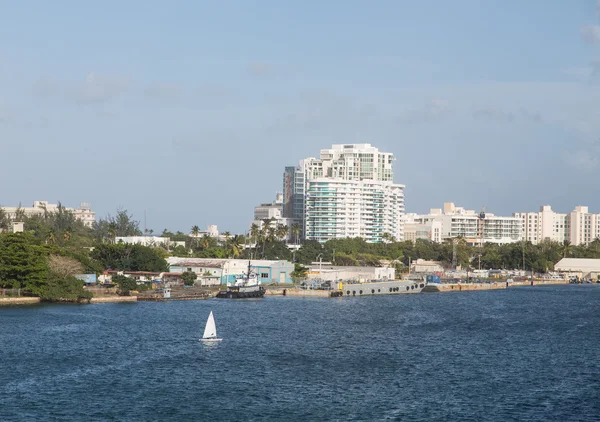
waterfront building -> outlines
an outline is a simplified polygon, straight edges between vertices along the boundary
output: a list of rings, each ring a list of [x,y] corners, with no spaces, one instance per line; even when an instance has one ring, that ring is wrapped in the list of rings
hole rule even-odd
[[[302,227],[305,238],[318,240],[322,242],[333,238],[346,237],[357,234],[371,242],[381,241],[381,234],[388,232],[399,240],[403,238],[401,217],[404,210],[404,185],[393,184],[393,173],[392,166],[394,158],[392,153],[381,152],[370,144],[334,144],[331,148],[321,150],[319,158],[310,157],[300,161],[297,167],[286,167],[284,172],[283,191],[283,217],[292,219]],[[373,212],[382,202],[394,208]],[[395,222],[387,222],[391,218],[396,218]],[[383,199],[373,198],[380,195]]]
[[[308,279],[319,279],[325,281],[337,281],[346,282],[350,281],[361,282],[366,282],[372,280],[390,281],[395,279],[395,267],[369,267],[347,266],[337,266],[329,264],[312,263],[308,266],[307,275]]]
[[[6,213],[9,218],[14,221],[19,218],[19,214],[28,217],[37,215],[42,216],[47,213],[55,213],[59,211],[59,204],[52,204],[47,201],[34,201],[33,206],[31,207],[1,207]],[[82,221],[85,226],[92,227],[95,220],[95,212],[91,210],[90,204],[87,202],[81,202],[79,208],[74,209],[66,207],[62,207],[65,211],[72,212],[75,218]]]
[[[404,207],[403,185],[399,185],[388,182],[368,180],[357,181],[349,180],[320,178],[309,181],[306,198],[306,238],[324,242],[331,239],[360,237],[369,242],[375,243],[384,240],[384,232],[390,235],[401,241],[403,235],[401,219]]]
[[[524,239],[534,244],[537,244],[544,240],[548,240],[560,242],[568,241],[573,245],[587,245],[600,236],[600,214],[596,214],[590,213],[587,206],[577,206],[574,210],[566,214],[554,212],[549,204],[541,207],[539,212],[516,213],[512,215],[521,219],[524,232]]]
[[[443,209],[430,209],[430,213],[423,215],[410,215],[405,218],[405,223],[430,226],[429,230],[437,234],[432,236],[432,240],[438,242],[457,237],[463,237],[468,244],[478,245],[484,243],[492,243],[503,244],[521,241],[523,237],[522,226],[522,219],[518,217],[504,217],[485,212],[478,213],[473,210],[467,210],[462,207],[456,207],[453,202],[444,203]],[[439,236],[435,230],[439,228]]]
[[[234,282],[239,279],[247,272],[248,266],[248,260],[240,259],[189,258],[172,257],[168,257],[167,261],[169,265],[169,272],[180,274],[186,271],[191,271],[196,273],[199,277],[211,277],[217,279],[220,284],[225,284]],[[282,284],[287,283],[292,283],[291,275],[294,270],[294,264],[285,260],[250,260],[251,271],[257,274],[261,283],[265,284],[276,283]]]
[[[593,279],[597,279],[600,275],[600,259],[572,258],[563,258],[553,267],[556,272],[564,273],[582,278]]]

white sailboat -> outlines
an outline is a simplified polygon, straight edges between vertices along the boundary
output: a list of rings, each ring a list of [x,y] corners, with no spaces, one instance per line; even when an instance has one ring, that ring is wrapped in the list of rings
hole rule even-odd
[[[201,341],[210,342],[215,342],[223,340],[221,338],[217,338],[216,330],[216,326],[213,315],[213,312],[211,311],[207,321],[203,336],[201,340]]]

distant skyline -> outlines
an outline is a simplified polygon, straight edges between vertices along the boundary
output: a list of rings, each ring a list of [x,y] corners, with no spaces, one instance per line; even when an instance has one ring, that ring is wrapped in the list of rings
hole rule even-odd
[[[282,187],[283,169],[336,143],[368,143],[395,155],[394,182],[406,184],[406,211],[424,213],[449,201],[469,209],[485,209],[497,215],[534,211],[549,203],[556,212],[568,212],[578,205],[589,205],[591,213],[600,211],[600,1],[518,0],[394,1],[241,1],[115,2],[36,1],[0,2],[0,206],[30,205],[34,200],[61,201],[72,208],[89,201],[99,218],[125,207],[143,225],[145,209],[148,228],[188,231],[194,225],[218,224],[220,231],[247,231],[255,205],[273,200]]]

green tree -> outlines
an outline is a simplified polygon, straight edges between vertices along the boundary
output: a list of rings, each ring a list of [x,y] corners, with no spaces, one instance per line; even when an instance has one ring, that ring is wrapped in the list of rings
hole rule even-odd
[[[137,289],[137,284],[136,280],[130,277],[127,277],[123,275],[113,275],[112,278],[112,282],[118,285],[119,293],[126,296],[130,295],[130,292]]]
[[[46,282],[37,289],[35,293],[44,301],[72,301],[84,299],[90,299],[93,295],[89,292],[85,291],[83,287],[85,283],[73,276],[60,274],[51,271],[48,275]]]
[[[244,239],[243,236],[239,235],[235,235],[230,239],[229,244],[229,248],[233,257],[233,258],[237,258],[242,254],[243,248]]]
[[[4,288],[19,288],[23,287],[31,291],[35,294],[38,292],[40,286],[45,283],[48,272],[48,267],[46,259],[47,254],[44,248],[40,245],[39,240],[32,235],[27,233],[15,233],[13,234],[4,234],[0,235],[0,286]]]
[[[193,286],[197,278],[197,274],[195,272],[189,271],[185,271],[182,275],[182,277],[181,277],[183,281],[185,286]]]
[[[91,252],[90,256],[97,261],[106,269],[133,271],[143,271],[162,272],[168,270],[168,266],[161,251],[157,248],[153,248],[137,244],[100,244]]]
[[[302,232],[302,229],[300,225],[296,223],[294,223],[291,228],[291,232],[294,239],[294,242],[296,245],[299,244],[301,232]]]
[[[94,223],[93,227],[93,231],[95,239],[100,242],[110,242],[115,243],[115,237],[135,236],[139,236],[143,234],[139,228],[139,221],[135,220],[132,215],[128,214],[127,209],[118,209],[116,216],[107,215],[107,217]]]
[[[293,280],[295,281],[300,280],[306,278],[308,270],[308,268],[300,264],[295,264],[294,267],[294,271],[290,274]]]
[[[11,227],[11,221],[8,215],[4,209],[0,205],[0,233],[9,231],[10,227]]]

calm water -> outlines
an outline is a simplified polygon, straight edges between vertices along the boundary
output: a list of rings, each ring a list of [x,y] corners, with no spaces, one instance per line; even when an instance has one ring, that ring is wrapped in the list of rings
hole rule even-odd
[[[77,305],[52,305],[0,309],[0,420],[144,420],[148,421],[189,420],[317,420],[596,421],[600,418],[600,285],[523,287],[502,291],[411,295],[334,299],[301,299],[278,297],[244,301],[213,300],[160,303]],[[198,341],[210,310],[214,312],[221,344],[205,344]]]

